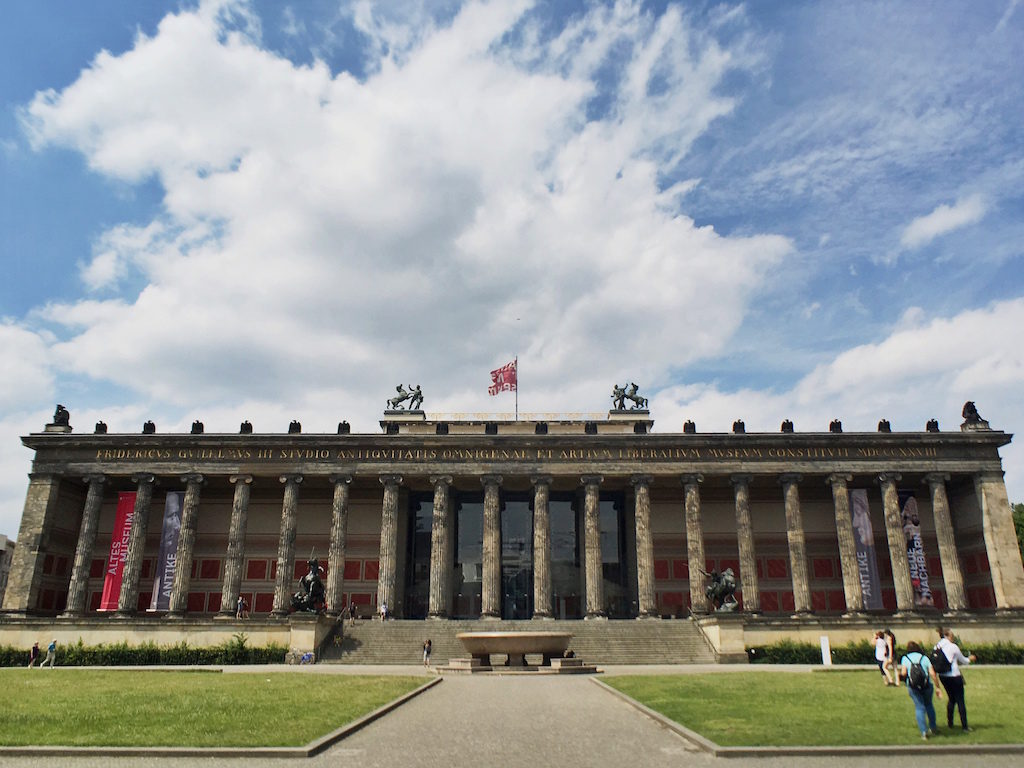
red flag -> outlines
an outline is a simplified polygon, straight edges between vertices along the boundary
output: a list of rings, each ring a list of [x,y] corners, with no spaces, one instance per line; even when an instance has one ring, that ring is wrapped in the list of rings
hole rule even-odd
[[[517,391],[517,362],[513,361],[491,372],[492,384],[488,389],[488,393],[493,396],[505,391]]]

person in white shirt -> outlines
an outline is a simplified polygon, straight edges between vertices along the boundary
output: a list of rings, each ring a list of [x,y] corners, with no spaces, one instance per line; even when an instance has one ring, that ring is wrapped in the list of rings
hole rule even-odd
[[[939,672],[939,678],[947,694],[947,726],[952,729],[954,706],[959,712],[959,717],[963,731],[969,732],[965,701],[964,680],[959,667],[977,661],[975,654],[965,657],[955,642],[952,630],[939,628],[938,632],[940,639],[936,646],[943,654],[949,662],[950,668],[947,672]]]
[[[888,660],[888,646],[887,641],[883,632],[879,631],[875,633],[874,640],[876,662],[878,666],[886,685],[890,686],[894,685],[894,681],[887,664]]]

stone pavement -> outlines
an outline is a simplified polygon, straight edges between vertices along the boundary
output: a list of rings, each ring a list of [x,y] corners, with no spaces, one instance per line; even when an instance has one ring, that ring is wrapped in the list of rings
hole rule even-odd
[[[887,768],[958,768],[983,761],[986,768],[1024,766],[1023,755],[948,756],[763,758],[745,759],[711,757],[582,676],[447,676],[440,684],[314,758],[285,760],[258,758],[204,760],[157,758],[66,757],[62,758],[0,758],[0,766],[36,767],[117,768],[124,766],[175,768],[200,764],[258,768],[343,766],[347,768],[403,767],[502,768],[553,766],[560,768],[624,767],[638,765],[646,768],[724,766],[731,768],[809,768],[817,766],[838,767],[885,764]],[[394,673],[421,673],[423,668],[389,668]],[[377,672],[366,668],[349,668],[349,672]]]

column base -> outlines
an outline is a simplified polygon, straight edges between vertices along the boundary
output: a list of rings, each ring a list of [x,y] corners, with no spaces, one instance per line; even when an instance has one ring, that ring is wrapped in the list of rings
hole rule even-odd
[[[849,611],[842,614],[840,618],[847,619],[864,619],[868,617],[867,613],[863,611]]]
[[[587,614],[584,618],[584,620],[607,620],[607,615],[603,612],[593,612]]]
[[[447,614],[439,613],[435,613],[427,615],[427,620],[432,621],[444,621],[450,618]]]
[[[182,621],[185,617],[185,611],[168,611],[163,617],[164,620],[171,621]]]
[[[289,611],[271,611],[268,618],[275,619],[287,619],[289,615]]]
[[[119,620],[123,621],[132,620],[136,618],[136,611],[124,611],[118,610],[113,613],[111,618],[115,620]]]
[[[535,612],[531,618],[531,620],[538,621],[551,621],[555,618],[548,612]]]
[[[653,612],[639,613],[635,618],[639,621],[660,621],[661,619],[660,614]]]
[[[479,620],[492,621],[497,621],[501,619],[500,615],[496,613],[482,613]]]
[[[235,611],[222,610],[214,616],[214,620],[219,621],[238,620]]]
[[[59,620],[74,620],[83,618],[84,614],[84,611],[80,612],[77,611],[73,612],[65,612],[58,615],[57,618]]]

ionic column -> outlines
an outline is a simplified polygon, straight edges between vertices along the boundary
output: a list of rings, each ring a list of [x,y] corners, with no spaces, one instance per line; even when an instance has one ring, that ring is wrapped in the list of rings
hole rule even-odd
[[[395,604],[396,592],[398,545],[398,522],[399,488],[402,482],[402,477],[397,475],[383,475],[378,478],[383,487],[383,492],[377,602],[378,608],[383,605],[387,606],[389,614],[395,614],[398,608]]]
[[[749,504],[749,485],[753,476],[745,474],[731,476],[734,492],[734,497],[740,567],[739,581],[741,586],[743,599],[743,611],[750,613],[760,613],[760,600],[753,532]]]
[[[144,555],[153,487],[155,477],[150,474],[142,474],[131,477],[137,485],[129,538],[129,544],[123,568],[122,584],[119,596],[117,614],[124,616],[133,615],[137,610],[139,582]]]
[[[297,512],[299,493],[299,485],[304,478],[300,475],[285,475],[278,479],[285,485],[282,508],[274,599],[271,616],[279,618],[286,617],[290,611],[290,588],[294,573],[294,552],[297,523]]]
[[[179,617],[186,613],[188,592],[190,587],[191,569],[196,531],[198,507],[203,476],[199,474],[192,474],[182,478],[187,484],[183,502],[181,524],[176,552],[174,577],[169,602],[168,618]]]
[[[913,588],[909,574],[909,564],[906,547],[906,541],[902,526],[896,483],[902,478],[899,474],[880,474],[878,478],[882,490],[884,518],[897,603],[897,612],[912,611],[914,606],[913,599]]]
[[[779,478],[784,490],[785,510],[792,579],[794,592],[795,613],[811,613],[811,603],[805,539],[799,495],[799,483],[802,478],[797,474],[784,474]]]
[[[531,478],[534,488],[533,531],[534,599],[533,619],[552,619],[552,593],[549,503],[551,476],[538,476]]]
[[[452,548],[452,516],[450,498],[450,489],[453,479],[450,475],[430,477],[434,490],[431,536],[431,548],[428,605],[428,618],[443,619],[450,617],[452,605],[452,569],[453,565]]]
[[[849,495],[847,483],[853,478],[849,475],[833,474],[828,477],[827,481],[831,486],[834,504],[834,511],[841,568],[843,579],[846,614],[855,614],[863,611],[863,596],[850,508]]]
[[[4,610],[20,613],[27,613],[36,607],[42,578],[43,565],[49,544],[49,537],[56,512],[61,479],[58,475],[31,473],[22,517],[3,604]]]
[[[957,554],[956,542],[949,507],[945,484],[950,475],[940,473],[932,473],[925,476],[924,481],[929,484],[933,517],[935,525],[946,596],[947,608],[951,612],[965,611],[967,603],[962,573]]]
[[[982,517],[983,531],[996,601],[997,610],[1008,610],[1024,608],[1024,570],[1012,518],[1012,513],[1001,470],[979,473],[975,478],[975,486]]]
[[[345,475],[337,475],[329,477],[334,486],[332,505],[332,518],[329,544],[327,581],[325,588],[328,616],[338,616],[344,607],[342,604],[348,515],[349,511],[349,490],[352,477]]]
[[[221,607],[219,615],[226,618],[235,617],[237,610],[237,602],[243,575],[248,508],[253,477],[249,475],[234,475],[229,477],[229,481],[235,485],[229,531],[229,535],[222,590]]]
[[[705,592],[705,582],[704,569],[706,564],[699,483],[703,482],[703,476],[698,474],[682,476],[682,483],[685,489],[684,510],[686,529],[691,613],[702,614],[707,612],[707,600]]]
[[[630,480],[634,487],[635,510],[636,550],[638,597],[638,618],[658,618],[654,587],[653,544],[650,528],[650,485],[654,478],[648,475],[633,475]]]
[[[606,618],[603,590],[603,568],[600,541],[600,494],[599,487],[604,477],[597,475],[589,475],[581,478],[584,489],[585,555],[586,619]]]
[[[100,510],[103,499],[103,484],[106,478],[102,475],[92,475],[84,479],[88,482],[88,489],[83,513],[69,588],[66,606],[63,617],[78,617],[84,615],[90,566],[96,535]]]
[[[481,618],[496,619],[501,618],[501,536],[500,513],[500,486],[502,477],[490,475],[480,478],[485,490],[483,521],[482,564],[482,607]]]

